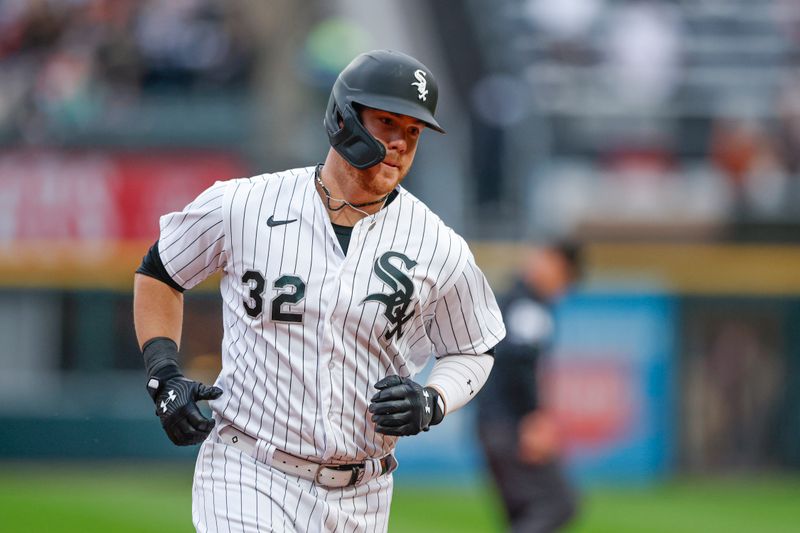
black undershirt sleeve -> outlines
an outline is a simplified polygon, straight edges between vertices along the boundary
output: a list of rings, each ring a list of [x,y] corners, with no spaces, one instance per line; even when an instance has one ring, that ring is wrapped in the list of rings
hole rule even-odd
[[[158,240],[150,248],[147,253],[143,258],[141,265],[137,268],[136,272],[161,281],[179,292],[183,292],[186,290],[172,279],[166,270],[160,257],[158,250]]]

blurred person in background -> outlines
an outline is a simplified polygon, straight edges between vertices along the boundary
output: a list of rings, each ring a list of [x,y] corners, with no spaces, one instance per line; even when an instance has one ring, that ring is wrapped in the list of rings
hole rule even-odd
[[[556,531],[570,521],[576,513],[577,499],[559,464],[561,445],[557,423],[541,402],[537,380],[541,357],[548,352],[555,328],[552,305],[567,292],[580,273],[580,250],[576,244],[563,242],[525,250],[517,278],[509,292],[498,299],[507,329],[507,338],[496,346],[494,369],[478,400],[478,424],[480,440],[513,532],[538,533]]]

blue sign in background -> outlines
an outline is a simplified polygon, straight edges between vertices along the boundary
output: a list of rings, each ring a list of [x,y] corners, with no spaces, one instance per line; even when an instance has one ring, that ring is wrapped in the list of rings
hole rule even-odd
[[[579,293],[566,298],[556,309],[558,327],[552,357],[556,365],[602,365],[620,369],[630,396],[629,416],[623,430],[603,442],[588,446],[579,442],[569,446],[567,461],[570,473],[582,483],[641,482],[657,479],[668,471],[673,461],[675,432],[674,421],[674,380],[677,325],[677,305],[672,297],[656,294]],[[475,482],[483,476],[483,462],[477,440],[472,409],[469,405],[462,410],[449,416],[443,424],[422,435],[401,439],[397,452],[401,464],[397,476],[399,480],[429,479],[463,483]]]
[[[582,446],[573,447],[568,458],[571,472],[585,482],[647,481],[665,474],[673,463],[675,434],[674,401],[677,324],[677,305],[673,298],[662,295],[582,294],[571,298],[559,307],[555,359],[589,361],[595,360],[627,369],[626,375],[635,405],[630,406],[631,416],[623,431],[600,446],[589,448]]]

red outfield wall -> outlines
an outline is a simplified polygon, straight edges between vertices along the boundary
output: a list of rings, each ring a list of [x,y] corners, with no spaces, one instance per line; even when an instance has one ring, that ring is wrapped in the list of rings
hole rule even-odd
[[[158,219],[162,214],[181,209],[203,190],[214,182],[248,175],[247,167],[239,157],[227,153],[206,151],[118,152],[24,150],[0,153],[0,284],[8,286],[125,288],[130,285],[133,272],[147,248],[158,236]]]

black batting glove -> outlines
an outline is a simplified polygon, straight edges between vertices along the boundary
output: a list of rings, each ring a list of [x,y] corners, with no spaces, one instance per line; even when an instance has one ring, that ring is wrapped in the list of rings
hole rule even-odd
[[[208,387],[183,376],[177,364],[177,345],[170,339],[161,337],[149,341],[144,345],[143,353],[148,374],[147,390],[156,405],[155,412],[168,436],[173,443],[180,446],[199,444],[207,437],[215,425],[215,421],[204,416],[200,411],[196,403],[197,401],[218,399],[223,391],[217,387]]]
[[[209,387],[180,375],[162,382],[154,399],[156,407],[156,413],[159,417],[163,428],[172,442],[177,445],[182,446],[198,444],[205,440],[215,425],[215,421],[204,416],[200,411],[196,403],[197,401],[218,399],[223,391],[217,387]]]
[[[414,435],[422,431],[428,431],[429,427],[439,423],[443,418],[443,413],[438,405],[439,393],[431,387],[423,387],[411,379],[393,375],[389,375],[377,382],[374,387],[379,390],[371,399],[368,412],[373,413],[371,419],[375,424],[377,432],[388,435],[397,436],[407,436]]]

